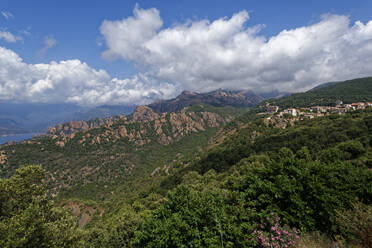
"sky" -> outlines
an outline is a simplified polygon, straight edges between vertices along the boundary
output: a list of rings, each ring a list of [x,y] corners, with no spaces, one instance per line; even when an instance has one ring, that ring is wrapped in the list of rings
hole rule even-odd
[[[83,0],[79,1],[37,0],[0,0],[0,101],[13,102],[74,103],[84,106],[95,106],[105,104],[145,104],[157,99],[172,98],[184,90],[203,92],[219,89],[250,89],[256,92],[267,92],[273,90],[295,92],[306,90],[324,82],[337,81],[372,75],[372,0],[358,0],[296,1],[292,0],[252,1],[246,0],[212,1],[122,0]]]

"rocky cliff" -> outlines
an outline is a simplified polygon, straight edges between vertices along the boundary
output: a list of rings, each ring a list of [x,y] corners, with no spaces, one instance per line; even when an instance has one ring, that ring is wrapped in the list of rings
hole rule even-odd
[[[223,116],[217,113],[207,111],[200,111],[196,112],[192,111],[188,108],[184,108],[181,112],[176,112],[157,114],[150,108],[146,106],[137,106],[130,120],[125,117],[113,119],[113,118],[100,119],[100,122],[89,123],[85,122],[72,122],[49,129],[49,134],[55,142],[58,147],[64,147],[67,142],[76,142],[82,146],[89,145],[98,145],[102,143],[115,142],[124,138],[133,143],[140,146],[147,144],[151,142],[155,142],[166,145],[192,132],[204,131],[208,128],[216,128],[222,126],[233,118],[233,115],[227,115]],[[75,132],[80,132],[77,138]]]
[[[60,124],[56,126],[50,127],[48,128],[47,135],[51,136],[58,135],[63,135],[61,136],[69,135],[81,131],[86,131],[90,129],[99,127],[104,125],[108,125],[108,126],[112,125],[113,122],[117,120],[126,120],[127,118],[123,115],[119,115],[117,116],[110,117],[104,118],[95,118],[88,121],[72,121]]]

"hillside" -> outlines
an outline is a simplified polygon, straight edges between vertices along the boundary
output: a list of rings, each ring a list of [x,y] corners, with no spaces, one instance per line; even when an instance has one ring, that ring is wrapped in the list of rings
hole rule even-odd
[[[72,126],[81,130],[69,129],[69,125],[63,125],[50,129],[49,135],[37,138],[17,144],[5,146],[0,148],[6,158],[2,163],[0,171],[3,176],[10,176],[21,164],[40,164],[47,170],[47,183],[51,193],[55,195],[62,190],[69,190],[73,193],[72,187],[92,186],[88,193],[94,198],[106,189],[98,189],[105,184],[116,184],[133,174],[139,175],[153,170],[159,166],[166,170],[169,163],[178,157],[192,156],[192,154],[205,147],[210,137],[221,127],[231,120],[241,111],[230,107],[218,108],[207,105],[198,105],[186,108],[179,112],[164,113],[160,115],[153,112],[150,108],[143,106],[137,107],[131,120],[124,116],[105,119],[102,123],[88,122],[73,122]],[[80,195],[79,191],[74,193]]]
[[[337,100],[341,100],[345,103],[351,103],[361,101],[372,101],[372,77],[362,78],[357,79],[349,80],[342,82],[333,83],[317,87],[313,89],[303,93],[299,93],[293,94],[289,96],[278,99],[274,99],[269,101],[272,105],[277,105],[283,108],[294,107],[306,107],[320,105],[334,105]]]

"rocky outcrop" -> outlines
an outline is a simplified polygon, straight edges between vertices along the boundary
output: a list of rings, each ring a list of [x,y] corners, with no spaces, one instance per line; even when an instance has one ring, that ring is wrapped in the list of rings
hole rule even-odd
[[[78,224],[80,228],[82,228],[92,220],[93,215],[97,213],[98,210],[98,217],[102,217],[104,213],[104,209],[102,207],[98,206],[93,206],[95,207],[89,206],[85,206],[84,204],[77,202],[70,201],[64,204],[64,208],[69,209],[73,215],[79,219]]]
[[[66,123],[60,124],[54,127],[49,127],[48,130],[47,135],[52,137],[56,135],[68,136],[80,131],[84,131],[106,125],[106,126],[110,126],[117,120],[127,120],[125,116],[121,115],[120,116],[116,116],[105,118],[98,118],[92,119],[88,121],[71,121]]]
[[[159,117],[159,115],[153,111],[150,107],[140,105],[142,106],[137,106],[134,111],[132,117],[132,121],[135,122],[140,122],[151,121]]]
[[[143,146],[155,141],[160,144],[166,145],[178,140],[190,133],[204,131],[210,128],[216,128],[220,127],[232,119],[232,116],[223,116],[219,114],[207,111],[197,112],[189,111],[187,107],[180,112],[163,113],[160,115],[156,113],[150,108],[146,106],[137,106],[130,121],[123,119],[119,119],[107,122],[99,126],[100,128],[91,133],[89,128],[83,131],[81,135],[76,136],[75,133],[67,135],[62,131],[68,129],[68,131],[80,129],[85,125],[82,122],[69,124],[68,126],[56,126],[56,131],[61,130],[59,136],[55,135],[51,136],[57,146],[63,148],[70,140],[74,143],[84,146],[93,145],[99,145],[103,143],[114,143],[122,139],[125,139],[137,146]],[[49,130],[53,133],[54,129]]]
[[[0,151],[0,165],[5,164],[7,159],[7,156],[6,156],[4,151]]]

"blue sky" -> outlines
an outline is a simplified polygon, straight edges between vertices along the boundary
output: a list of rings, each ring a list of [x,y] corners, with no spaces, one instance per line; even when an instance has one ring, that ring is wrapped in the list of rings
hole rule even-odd
[[[139,82],[146,88],[147,80],[157,81],[151,85],[153,90],[143,95],[145,99],[161,96],[165,97],[173,95],[183,89],[202,91],[204,89],[195,87],[194,75],[188,75],[194,79],[184,81],[173,75],[165,75],[160,72],[172,67],[171,63],[182,63],[178,61],[163,62],[163,58],[154,58],[150,61],[145,58],[139,59],[128,57],[125,53],[127,48],[110,47],[107,42],[107,36],[103,34],[100,28],[104,21],[120,21],[132,16],[136,3],[139,10],[148,11],[154,8],[158,11],[162,24],[155,29],[156,34],[146,40],[146,44],[151,39],[160,39],[157,34],[166,29],[174,29],[207,20],[210,24],[217,20],[229,20],[235,14],[245,11],[249,17],[241,16],[244,20],[242,25],[236,27],[242,32],[257,25],[263,25],[255,36],[267,39],[277,36],[284,30],[294,30],[301,27],[309,27],[320,22],[323,15],[335,15],[347,18],[350,31],[357,20],[365,26],[372,18],[372,1],[366,0],[292,1],[246,1],[192,1],[162,1],[158,0],[146,1],[119,0],[113,1],[99,1],[91,0],[77,1],[37,0],[33,1],[25,0],[1,0],[0,7],[0,31],[7,32],[20,39],[15,42],[0,38],[0,46],[18,55],[25,64],[48,64],[52,61],[78,60],[96,70],[104,69],[110,79],[116,77],[120,80],[140,76],[130,84],[132,88],[118,88],[125,90],[131,89]],[[241,86],[261,90],[266,90],[271,86],[260,87],[248,81],[245,85],[236,81],[244,81],[244,77],[236,78],[231,80],[209,77],[209,72],[201,72],[195,80],[205,80],[205,89],[212,89],[226,85],[226,88],[237,88]],[[295,90],[300,90],[311,86],[324,79],[343,79],[328,75],[320,78],[305,77],[315,81],[304,86],[305,78],[298,85],[290,74],[267,79],[267,73],[272,74],[278,72],[268,72],[264,75],[254,75],[265,81],[275,80],[283,80],[283,85],[277,85],[286,89],[291,87]],[[163,83],[172,83],[173,91],[166,85],[166,89],[157,91],[155,86]],[[225,69],[234,70],[239,62],[234,63],[224,62]],[[344,77],[364,75],[366,71],[346,73]],[[114,56],[103,58],[102,53],[109,49]],[[49,101],[47,97],[38,95],[39,100],[29,98],[33,101]],[[156,67],[153,63],[164,62],[164,68]],[[76,97],[60,101],[80,101]],[[102,104],[111,97],[106,96],[101,99]],[[334,20],[337,26],[345,20]],[[134,34],[128,32],[117,39]],[[45,41],[49,39],[50,47],[46,47]],[[199,51],[190,48],[191,53]],[[188,28],[184,33],[193,32]],[[9,101],[17,100],[9,96]],[[107,77],[101,74],[100,80]],[[183,73],[180,69],[174,73]],[[195,53],[195,58],[202,55]],[[200,59],[200,66],[205,66]],[[140,57],[145,54],[135,54]],[[216,82],[210,85],[206,82]],[[366,39],[362,38],[365,46]],[[370,28],[364,27],[368,32]],[[218,70],[219,64],[214,68]],[[166,42],[162,42],[162,48]],[[145,74],[146,79],[141,78]]]

